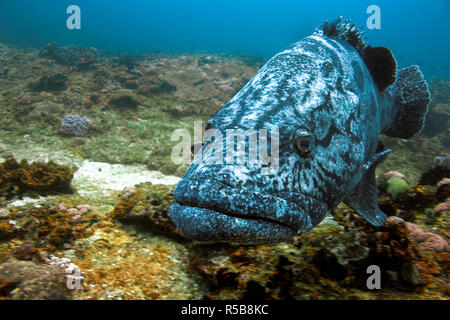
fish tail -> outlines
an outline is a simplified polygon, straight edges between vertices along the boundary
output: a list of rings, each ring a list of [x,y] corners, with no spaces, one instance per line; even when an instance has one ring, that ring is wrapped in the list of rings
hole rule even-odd
[[[428,85],[423,75],[418,66],[414,65],[398,71],[397,79],[393,86],[395,103],[394,110],[394,118],[390,127],[383,133],[388,136],[393,137],[406,139],[410,138],[420,131],[424,124],[426,115],[428,111],[428,106],[431,101],[431,95],[429,91]]]

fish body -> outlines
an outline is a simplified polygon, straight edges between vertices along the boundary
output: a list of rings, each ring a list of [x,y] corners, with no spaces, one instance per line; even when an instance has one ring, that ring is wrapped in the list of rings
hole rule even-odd
[[[195,157],[187,172],[174,191],[175,202],[171,205],[170,216],[181,232],[191,239],[202,241],[218,241],[253,244],[282,242],[311,229],[323,220],[327,213],[340,203],[345,202],[375,226],[382,226],[387,216],[378,208],[376,183],[374,173],[376,165],[386,157],[390,150],[377,150],[380,134],[403,138],[409,138],[421,129],[430,99],[428,87],[416,65],[396,72],[396,62],[387,48],[381,49],[365,46],[359,38],[360,32],[341,20],[326,24],[313,35],[302,40],[271,58],[241,90],[208,122],[208,129],[220,132],[225,142],[230,134],[266,131],[272,133],[268,148],[277,145],[277,166],[269,175],[260,162],[218,163],[210,160],[218,155],[208,140]],[[255,141],[247,134],[242,148],[236,147],[234,155],[248,153]],[[394,70],[380,71],[380,62]]]

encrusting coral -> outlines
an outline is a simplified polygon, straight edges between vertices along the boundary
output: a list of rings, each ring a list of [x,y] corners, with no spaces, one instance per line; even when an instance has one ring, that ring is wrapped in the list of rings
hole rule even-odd
[[[128,187],[124,189],[123,193],[111,214],[113,218],[126,223],[135,223],[163,233],[169,235],[181,237],[175,226],[170,219],[169,214],[169,209],[172,199],[173,187],[162,185],[152,185],[150,182],[137,185],[133,188]]]
[[[71,192],[71,181],[73,177],[73,171],[69,166],[59,165],[52,161],[46,162],[34,162],[30,164],[25,160],[18,162],[13,158],[9,158],[0,164],[0,197],[4,199],[9,199],[15,194],[21,194],[27,192],[42,194],[56,193],[61,192]]]
[[[41,265],[30,262],[9,262],[0,265],[0,299],[17,300],[42,300],[46,299],[55,300],[64,300],[69,298],[69,294],[63,272],[56,266]]]
[[[23,240],[34,248],[51,252],[63,248],[78,239],[92,235],[94,231],[94,226],[98,221],[94,214],[88,212],[85,205],[80,206],[80,211],[84,211],[83,215],[79,213],[75,216],[66,210],[61,210],[60,207],[47,204],[37,206],[12,208],[9,213],[8,220],[4,219],[0,219],[0,240],[17,239]],[[31,254],[30,248],[24,247],[18,254],[23,255],[26,248]],[[14,220],[14,224],[10,223]]]

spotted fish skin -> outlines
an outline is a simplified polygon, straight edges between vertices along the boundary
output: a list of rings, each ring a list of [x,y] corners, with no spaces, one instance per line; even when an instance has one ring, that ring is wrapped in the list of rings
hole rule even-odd
[[[191,239],[202,241],[220,241],[255,244],[285,241],[312,228],[323,220],[328,211],[344,201],[374,225],[382,225],[387,217],[378,209],[374,171],[377,163],[383,159],[390,150],[376,154],[380,134],[399,126],[394,119],[401,119],[402,106],[409,103],[419,116],[423,115],[429,102],[428,88],[417,67],[403,71],[404,77],[420,88],[422,96],[400,92],[401,83],[394,84],[383,92],[379,91],[360,54],[346,41],[317,32],[274,56],[258,72],[209,122],[209,126],[218,130],[226,135],[227,129],[279,130],[279,168],[273,175],[261,174],[261,164],[210,165],[204,163],[212,155],[205,144],[200,152],[202,158],[197,154],[187,172],[174,191],[175,202],[170,208],[170,216],[181,232]],[[298,152],[295,141],[298,129],[310,134],[313,144],[309,153],[305,155]]]

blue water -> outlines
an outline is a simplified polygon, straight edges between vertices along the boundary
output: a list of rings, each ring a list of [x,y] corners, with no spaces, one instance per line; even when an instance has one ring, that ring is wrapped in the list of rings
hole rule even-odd
[[[363,0],[184,0],[130,0],[126,1],[88,0],[0,0],[0,41],[38,48],[53,40],[62,45],[71,44],[92,46],[110,51],[135,53],[147,51],[232,53],[238,51],[262,55],[268,58],[292,43],[312,33],[324,20],[339,17],[350,18],[358,25],[365,26],[368,16],[366,10],[369,5],[376,4],[381,8],[381,30],[365,30],[369,44],[387,46],[392,49],[401,67],[413,64],[419,64],[427,77],[437,77],[450,80],[450,23],[450,0],[369,1]],[[67,8],[71,3],[81,7],[81,30],[68,30],[66,26]]]

